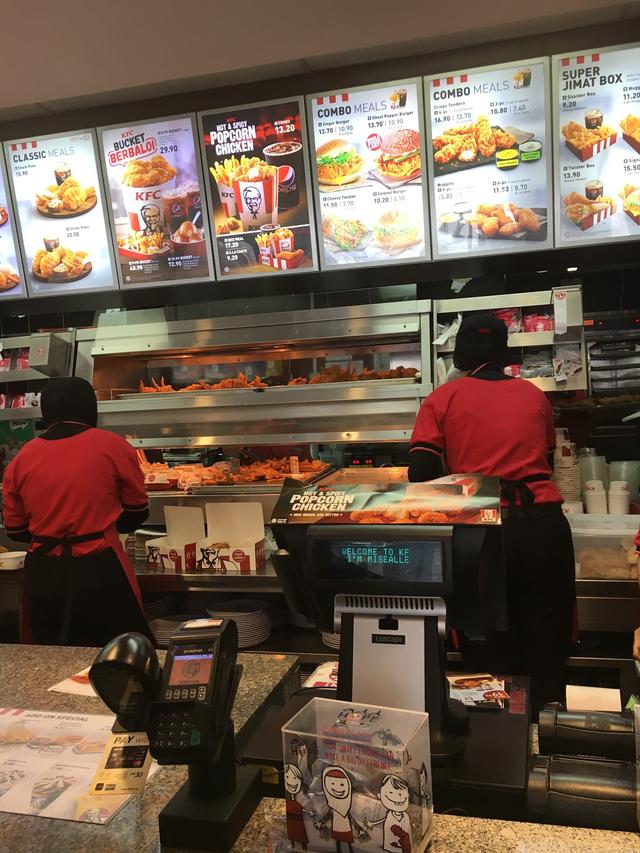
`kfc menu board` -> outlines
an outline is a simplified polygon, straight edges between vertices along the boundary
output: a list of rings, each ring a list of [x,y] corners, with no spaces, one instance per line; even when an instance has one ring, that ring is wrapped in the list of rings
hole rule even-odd
[[[195,140],[195,118],[187,115],[155,121],[101,129],[101,146],[111,201],[112,220],[116,239],[121,284],[125,288],[153,283],[207,280],[212,277],[207,231],[206,211],[202,205],[202,178]]]
[[[557,135],[556,180],[556,243],[557,247],[616,240],[640,238],[640,45],[622,48],[555,56],[553,60],[555,125]]]
[[[422,134],[422,91],[418,80],[409,80],[373,87],[363,87],[308,97],[308,103],[313,119],[314,185],[317,193],[323,268],[331,268],[356,265],[376,265],[428,259],[429,251],[426,235],[426,210],[423,190],[424,148]]]
[[[521,63],[474,69],[449,76],[433,76],[425,80],[425,95],[429,110],[429,166],[434,256],[439,258],[551,248],[553,239],[550,134],[548,60],[543,58]]]
[[[31,295],[40,296],[57,293],[89,292],[116,288],[116,280],[110,247],[110,239],[101,190],[94,132],[87,130],[74,133],[33,138],[4,143],[9,173],[16,201],[24,263]]]
[[[17,245],[13,219],[13,212],[10,206],[8,194],[8,185],[4,165],[0,157],[0,298],[18,298],[26,296],[26,290],[20,263],[18,259]]]
[[[203,113],[199,117],[205,164],[209,174],[209,191],[219,275],[223,276],[272,274],[280,272],[305,272],[317,268],[312,206],[308,190],[308,158],[302,99],[293,98],[289,100],[230,108]]]

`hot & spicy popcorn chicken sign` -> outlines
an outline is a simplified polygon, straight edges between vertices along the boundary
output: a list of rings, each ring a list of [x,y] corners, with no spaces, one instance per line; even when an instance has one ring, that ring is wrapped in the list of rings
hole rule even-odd
[[[518,63],[473,69],[448,76],[437,75],[425,79],[425,94],[429,108],[428,134],[430,187],[434,256],[439,257],[544,249],[552,247],[553,231],[551,224],[551,187],[552,161],[550,149],[549,59],[541,58]]]
[[[309,96],[308,105],[313,119],[314,179],[320,222],[320,241],[323,268],[425,260],[430,257],[426,234],[426,201],[423,191],[424,149],[422,131],[422,94],[419,81],[412,79],[398,82]]]
[[[36,296],[54,293],[88,292],[113,289],[117,286],[98,164],[96,141],[93,131],[87,130],[5,142],[4,147],[20,225],[19,234],[25,267],[29,276],[29,292]]]
[[[556,163],[556,246],[565,246],[616,240],[638,239],[640,235],[640,45],[553,56],[554,101],[557,152]]]
[[[276,101],[212,111],[198,114],[205,162],[209,177],[208,186],[219,276],[272,274],[280,272],[304,272],[317,269],[312,206],[308,189],[308,162],[304,107],[301,99],[293,98],[286,101]]]
[[[213,274],[206,211],[202,203],[203,180],[197,151],[195,116],[187,115],[130,125],[104,128],[100,132],[104,167],[107,177],[111,201],[111,219],[117,245],[120,279],[123,287],[155,283],[209,280]]]

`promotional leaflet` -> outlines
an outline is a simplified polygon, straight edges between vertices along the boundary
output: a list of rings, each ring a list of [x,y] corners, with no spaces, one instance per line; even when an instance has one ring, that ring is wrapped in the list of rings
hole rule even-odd
[[[38,296],[59,293],[77,293],[113,289],[117,286],[97,160],[97,147],[93,131],[87,130],[73,133],[32,138],[4,143],[9,175],[13,188],[19,222],[19,235],[30,294]]]
[[[549,86],[549,62],[545,57],[519,63],[473,69],[448,76],[437,75],[425,79],[425,96],[430,118],[428,125],[428,161],[434,258],[530,251],[553,246],[552,211]]]
[[[640,238],[640,49],[640,45],[553,56],[553,80],[556,144],[556,243],[557,247]]]
[[[198,114],[204,158],[208,174],[208,194],[215,236],[215,248],[219,276],[272,274],[283,272],[306,272],[317,269],[313,212],[308,186],[309,167],[303,101],[298,98],[216,110]]]
[[[426,201],[423,191],[424,143],[422,132],[422,92],[417,78],[371,87],[361,87],[307,97],[313,121],[314,186],[316,193],[323,268],[402,263],[430,258],[426,224]]]
[[[195,116],[186,115],[154,121],[100,129],[101,148],[111,202],[111,218],[116,240],[121,285],[125,288],[154,283],[175,283],[208,280],[213,277],[206,211],[202,204],[203,179],[196,147],[196,131]]]
[[[18,258],[16,234],[14,228],[13,215],[8,196],[8,184],[3,162],[0,156],[0,298],[17,298],[26,296],[26,290],[20,262]]]

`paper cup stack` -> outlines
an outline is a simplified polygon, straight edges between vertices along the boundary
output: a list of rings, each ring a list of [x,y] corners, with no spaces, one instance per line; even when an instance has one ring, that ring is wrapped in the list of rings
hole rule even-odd
[[[594,514],[607,515],[607,495],[602,480],[590,480],[585,483],[584,490],[585,505],[587,514]]]
[[[629,461],[618,461],[609,463],[611,481],[625,481],[628,483],[630,496],[631,500],[636,501],[639,495],[640,469],[640,463],[635,460]]]
[[[625,481],[620,480],[616,481],[612,480],[610,483],[608,496],[609,510],[609,514],[614,515],[625,515],[629,514],[630,496],[629,484]]]
[[[576,502],[581,500],[581,488],[580,467],[575,443],[564,440],[557,445],[555,451],[553,481],[566,502]]]

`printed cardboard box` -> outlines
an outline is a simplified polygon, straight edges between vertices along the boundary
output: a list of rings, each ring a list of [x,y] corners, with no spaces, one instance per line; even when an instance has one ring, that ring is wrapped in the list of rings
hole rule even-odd
[[[423,853],[431,840],[433,815],[428,714],[334,700],[314,698],[282,728],[287,834],[291,849],[317,851],[349,850],[353,853],[372,853],[376,851]]]
[[[207,532],[197,544],[196,571],[218,574],[251,574],[264,570],[264,525],[262,505],[256,502],[237,503],[206,503]]]
[[[165,536],[148,540],[146,544],[147,559],[146,566],[160,573],[174,574],[195,572],[197,564],[197,545],[205,536],[204,517],[200,507],[165,506],[164,513],[167,532]]]

